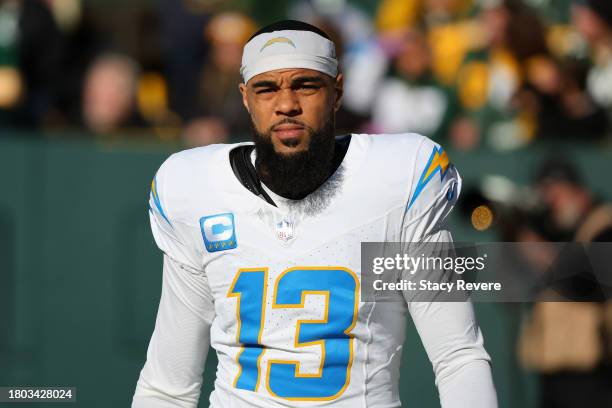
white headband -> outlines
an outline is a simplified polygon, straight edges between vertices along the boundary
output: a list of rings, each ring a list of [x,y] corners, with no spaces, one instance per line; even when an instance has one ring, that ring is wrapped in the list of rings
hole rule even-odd
[[[244,47],[242,59],[241,74],[245,84],[253,77],[264,72],[278,69],[293,68],[303,68],[317,70],[335,78],[338,72],[338,63],[335,52],[335,47],[333,42],[314,32],[298,30],[283,30],[260,34],[250,40]]]

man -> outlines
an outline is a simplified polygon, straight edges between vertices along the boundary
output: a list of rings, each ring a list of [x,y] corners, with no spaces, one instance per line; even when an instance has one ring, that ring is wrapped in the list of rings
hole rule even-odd
[[[530,318],[526,320],[519,344],[520,356],[526,368],[539,373],[540,393],[540,408],[581,408],[587,400],[590,408],[612,407],[612,391],[609,385],[612,380],[612,307],[609,269],[610,247],[602,243],[612,241],[612,204],[599,202],[588,188],[578,171],[570,162],[562,158],[551,158],[543,163],[537,174],[535,186],[549,214],[548,236],[542,236],[554,242],[572,241],[576,244],[566,246],[548,266],[545,271],[548,287],[540,293],[532,309]]]
[[[244,47],[241,72],[244,82],[240,86],[244,104],[253,121],[255,144],[208,146],[175,154],[162,165],[153,183],[150,206],[153,234],[164,255],[164,281],[156,325],[134,397],[133,407],[195,407],[198,401],[204,363],[210,345],[216,350],[219,362],[210,407],[277,407],[330,405],[336,407],[400,407],[398,383],[406,314],[409,310],[435,369],[442,407],[497,407],[487,354],[470,303],[363,302],[360,298],[360,243],[366,241],[438,242],[452,239],[442,225],[460,190],[460,178],[440,147],[420,135],[356,135],[334,138],[334,117],[342,98],[342,78],[332,43],[323,31],[298,21],[282,21],[258,31]]]
[[[609,86],[612,75],[612,3],[608,0],[573,0],[572,15],[572,25],[584,38],[590,46],[593,65],[587,75],[586,84],[587,89],[597,104],[605,108],[612,119],[612,91]]]

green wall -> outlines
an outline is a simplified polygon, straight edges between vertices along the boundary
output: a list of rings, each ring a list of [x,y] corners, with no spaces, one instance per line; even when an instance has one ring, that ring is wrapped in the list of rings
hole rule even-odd
[[[148,339],[152,331],[161,285],[161,257],[150,235],[146,207],[150,181],[156,169],[176,147],[139,143],[99,143],[0,138],[0,385],[77,386],[78,403],[65,405],[73,407],[125,407],[129,405],[139,371],[144,361]],[[520,373],[515,363],[513,342],[520,313],[518,305],[478,304],[477,311],[484,330],[487,347],[494,359],[494,373],[502,407],[531,407],[536,386],[532,378]],[[406,407],[437,407],[432,371],[415,331],[411,326],[405,348],[402,375],[402,397]],[[547,147],[502,156],[484,152],[451,155],[468,182],[491,170],[525,182],[530,170]],[[573,155],[588,169],[588,181],[598,189],[612,196],[607,176],[610,160],[596,149],[574,151]],[[494,239],[491,235],[478,236],[456,220],[457,240]],[[216,358],[211,357],[207,363],[204,396],[210,391]]]

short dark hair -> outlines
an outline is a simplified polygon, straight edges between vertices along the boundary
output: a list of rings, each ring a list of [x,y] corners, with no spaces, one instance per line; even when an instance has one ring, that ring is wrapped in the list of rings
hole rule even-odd
[[[255,37],[261,34],[266,33],[270,33],[276,31],[290,30],[303,31],[308,31],[316,33],[329,40],[331,40],[329,36],[323,31],[317,27],[313,25],[301,21],[295,20],[283,20],[271,24],[264,27],[259,30],[249,38],[249,41]]]
[[[565,157],[549,157],[542,163],[536,173],[535,182],[540,185],[549,182],[565,182],[577,186],[584,186],[583,181],[579,171],[571,161]]]

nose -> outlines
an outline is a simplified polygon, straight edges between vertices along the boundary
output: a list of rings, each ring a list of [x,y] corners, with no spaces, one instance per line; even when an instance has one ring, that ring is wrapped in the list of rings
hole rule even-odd
[[[291,89],[283,89],[278,92],[276,107],[276,111],[277,115],[293,117],[301,114],[302,112],[298,96],[297,96],[295,91]]]

